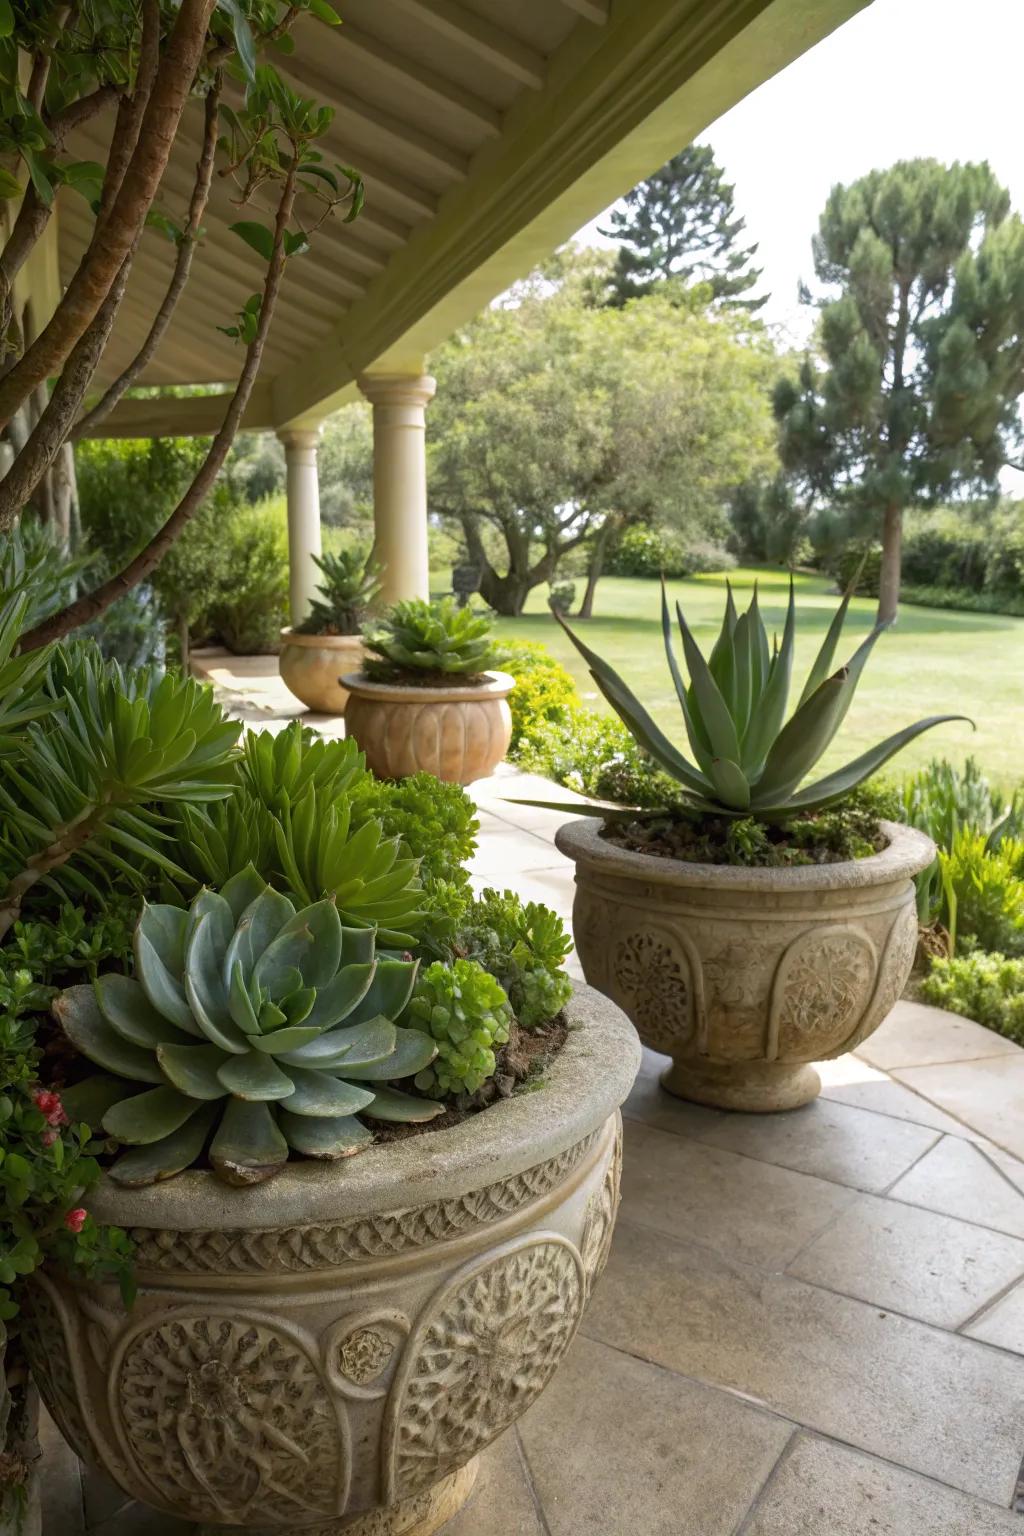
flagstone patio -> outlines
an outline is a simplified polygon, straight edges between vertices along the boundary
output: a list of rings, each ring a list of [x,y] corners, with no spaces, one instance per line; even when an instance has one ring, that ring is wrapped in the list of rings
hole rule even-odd
[[[823,1097],[790,1114],[755,1118],[700,1108],[669,1098],[657,1084],[664,1060],[649,1051],[628,1104],[622,1210],[610,1263],[569,1357],[540,1401],[486,1455],[474,1499],[447,1529],[451,1536],[908,1536],[1024,1536],[1024,1050],[969,1021],[905,1001],[857,1054],[823,1066]],[[510,886],[571,916],[572,870],[552,845],[560,814],[509,804],[509,796],[538,793],[538,784],[506,767],[474,789],[482,824],[473,874],[478,885]],[[82,1468],[49,1428],[44,1536],[183,1536],[188,1528],[129,1503]],[[271,688],[255,689],[239,668],[221,662],[216,682],[242,716],[270,724],[283,718]]]

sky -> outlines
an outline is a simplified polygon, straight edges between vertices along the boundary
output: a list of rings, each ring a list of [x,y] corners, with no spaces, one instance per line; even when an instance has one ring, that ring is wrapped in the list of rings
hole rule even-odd
[[[806,338],[813,315],[796,301],[798,280],[814,280],[809,241],[831,186],[905,158],[928,156],[943,160],[986,160],[1010,191],[1014,207],[1024,213],[1024,117],[1020,72],[1024,57],[1024,0],[876,0],[867,8],[732,109],[703,134],[735,188],[736,211],[746,218],[750,239],[759,242],[758,264],[765,268],[761,291],[772,290],[762,318],[781,326],[787,339],[799,343]],[[581,238],[602,242],[590,225]]]

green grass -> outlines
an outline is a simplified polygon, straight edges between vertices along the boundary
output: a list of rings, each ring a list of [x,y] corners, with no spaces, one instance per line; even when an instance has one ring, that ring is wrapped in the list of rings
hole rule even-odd
[[[962,722],[940,726],[915,742],[894,760],[894,767],[908,769],[941,754],[956,762],[973,753],[990,779],[1006,788],[1024,779],[1022,681],[1024,674],[1024,618],[904,606],[897,626],[879,638],[837,742],[823,760],[824,767],[835,767],[912,721],[931,714],[962,713],[975,719],[977,731]],[[638,579],[605,578],[598,587],[595,619],[580,626],[587,643],[616,668],[673,740],[683,741],[683,725],[662,649],[658,584]],[[527,612],[519,619],[500,619],[497,628],[500,636],[543,641],[572,672],[588,705],[606,710],[579,655],[546,610],[546,586],[532,592]],[[794,699],[838,602],[828,579],[802,575],[797,578],[798,615]],[[678,598],[702,648],[709,649],[720,626],[725,592],[724,573],[670,583],[670,600]],[[783,572],[738,570],[728,574],[740,602],[758,579],[765,625],[782,632],[789,579]],[[838,659],[845,660],[873,624],[875,602],[856,598],[851,606]],[[431,583],[438,591],[450,590],[443,572]]]

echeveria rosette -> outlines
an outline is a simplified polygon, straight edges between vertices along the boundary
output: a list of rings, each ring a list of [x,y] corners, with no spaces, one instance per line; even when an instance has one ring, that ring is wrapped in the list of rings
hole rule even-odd
[[[113,972],[59,994],[52,1009],[74,1047],[106,1073],[69,1091],[75,1112],[129,1147],[110,1170],[115,1182],[137,1186],[170,1177],[197,1162],[207,1145],[211,1168],[230,1183],[257,1183],[279,1171],[292,1151],[304,1157],[336,1159],[357,1152],[373,1140],[357,1115],[404,1122],[429,1121],[443,1106],[385,1085],[420,1073],[436,1056],[437,1046],[419,1031],[395,1026],[416,985],[417,962],[376,956],[373,930],[344,928],[333,900],[323,899],[300,909],[249,869],[229,880],[219,893],[203,888],[187,909],[161,904],[145,905],[134,933],[135,977]]]
[[[780,821],[821,810],[839,802],[918,735],[940,724],[968,718],[960,715],[935,715],[904,727],[841,768],[802,789],[801,784],[832,743],[848,711],[865,665],[886,624],[875,626],[845,665],[832,669],[851,594],[847,592],[833,618],[793,714],[786,720],[794,653],[796,621],[795,591],[792,580],[782,642],[770,648],[755,589],[747,611],[738,615],[730,586],[721,631],[707,660],[696,643],[679,604],[676,609],[689,683],[684,680],[674,647],[667,595],[662,585],[662,629],[667,660],[693,758],[692,762],[670,741],[616,671],[557,618],[588,665],[595,683],[643,750],[682,787],[687,804],[709,814]],[[608,815],[607,810],[584,807],[591,814]]]
[[[437,1058],[418,1072],[415,1086],[426,1091],[446,1094],[474,1093],[496,1070],[495,1046],[508,1042],[512,1012],[506,993],[498,981],[474,960],[459,958],[449,966],[437,961],[423,971],[409,1005],[407,1021],[435,1043]]]

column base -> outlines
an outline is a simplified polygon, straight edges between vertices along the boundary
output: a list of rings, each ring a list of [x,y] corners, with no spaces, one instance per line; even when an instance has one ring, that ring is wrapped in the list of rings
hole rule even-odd
[[[280,1525],[246,1525],[247,1536],[313,1536],[433,1536],[460,1511],[472,1492],[478,1471],[479,1459],[474,1457],[467,1465],[423,1491],[385,1509],[378,1509],[312,1526]],[[197,1536],[228,1536],[228,1527],[203,1525],[197,1528]]]
[[[820,1093],[821,1081],[817,1071],[809,1064],[753,1061],[730,1063],[690,1060],[672,1061],[661,1077],[661,1085],[669,1093],[677,1097],[706,1106],[748,1113],[768,1113],[793,1109],[810,1102]]]

